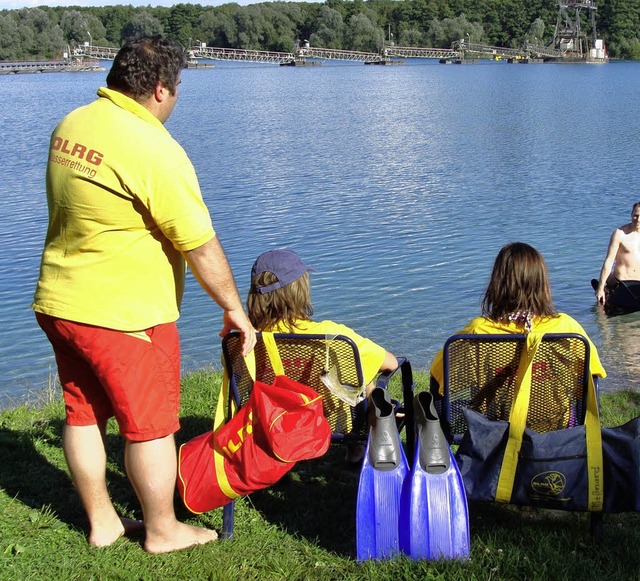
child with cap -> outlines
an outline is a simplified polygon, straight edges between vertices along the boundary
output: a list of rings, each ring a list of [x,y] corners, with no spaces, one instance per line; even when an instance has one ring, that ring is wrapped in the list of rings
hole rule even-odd
[[[251,284],[247,299],[248,316],[254,327],[259,331],[308,334],[343,335],[353,340],[357,345],[368,393],[373,387],[373,381],[380,371],[392,371],[398,367],[398,361],[394,355],[372,341],[361,336],[347,326],[328,320],[318,322],[311,319],[314,311],[311,303],[310,280],[309,273],[314,270],[304,263],[298,254],[289,249],[274,249],[261,254],[254,263],[251,274]],[[364,446],[349,446],[347,453],[347,461],[351,463],[359,462],[364,454]]]

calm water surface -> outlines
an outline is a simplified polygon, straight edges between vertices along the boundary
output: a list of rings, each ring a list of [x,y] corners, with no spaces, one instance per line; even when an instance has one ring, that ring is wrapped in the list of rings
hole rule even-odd
[[[315,316],[344,322],[398,354],[409,357],[417,369],[425,369],[446,338],[479,313],[479,304],[495,254],[505,242],[520,240],[534,244],[544,255],[550,268],[555,304],[581,322],[597,346],[609,375],[603,389],[640,388],[640,314],[606,320],[595,307],[589,280],[598,275],[611,231],[627,221],[632,204],[640,199],[640,119],[636,110],[640,88],[640,63],[610,63],[606,65],[505,65],[443,66],[430,61],[408,61],[404,66],[386,67],[326,63],[319,67],[301,68],[217,63],[215,69],[185,70],[178,104],[167,126],[193,159],[206,201],[244,297],[253,260],[264,249],[287,246],[296,249],[317,271],[312,277]],[[59,119],[72,109],[93,99],[106,74],[99,73],[0,76],[3,111],[0,121],[0,206],[3,218],[0,233],[0,311],[4,327],[0,340],[0,402],[13,401],[43,387],[56,367],[48,344],[29,310],[46,226],[44,179],[49,134]],[[205,365],[219,366],[220,312],[190,277],[180,322],[184,372]]]

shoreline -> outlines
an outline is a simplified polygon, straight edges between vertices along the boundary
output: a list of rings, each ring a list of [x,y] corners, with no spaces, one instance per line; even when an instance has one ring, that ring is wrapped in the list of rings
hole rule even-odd
[[[14,400],[11,396],[3,396],[0,400],[0,423],[3,415],[21,409],[34,412],[44,410],[49,406],[63,403],[62,393],[57,375],[50,375],[48,384],[39,390],[28,390],[25,394]],[[640,389],[632,387],[613,391],[599,391],[600,407],[611,405],[623,407],[635,415],[628,417],[631,419],[640,415]],[[181,376],[181,397],[186,396],[188,399],[189,386],[192,382],[201,383],[205,382],[209,384],[209,392],[212,386],[217,386],[211,394],[217,399],[217,394],[222,381],[223,371],[212,367],[204,367],[186,372]],[[428,372],[424,371],[413,371],[415,393],[429,389],[430,379]],[[184,412],[184,402],[181,402],[181,418]],[[606,426],[601,417],[601,424]],[[622,402],[630,402],[626,406]],[[213,400],[211,404],[213,412]]]

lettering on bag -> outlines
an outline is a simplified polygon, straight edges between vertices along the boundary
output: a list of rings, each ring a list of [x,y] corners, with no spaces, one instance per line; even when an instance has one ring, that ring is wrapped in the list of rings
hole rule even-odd
[[[246,423],[237,432],[237,440],[234,441],[234,437],[228,440],[226,445],[222,446],[222,450],[230,460],[236,452],[240,449],[248,435],[252,434],[253,430],[253,412],[249,412]]]
[[[531,487],[539,496],[555,497],[562,501],[567,499],[560,499],[559,496],[565,489],[567,483],[565,475],[557,471],[547,471],[539,474],[535,475],[531,481]]]

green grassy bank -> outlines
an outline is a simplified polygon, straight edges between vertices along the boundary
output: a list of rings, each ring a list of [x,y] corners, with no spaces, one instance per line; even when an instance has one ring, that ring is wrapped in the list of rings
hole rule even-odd
[[[122,539],[105,549],[91,549],[86,540],[86,522],[65,466],[60,440],[65,410],[58,397],[53,401],[6,410],[0,413],[0,579],[156,580],[346,579],[539,580],[582,579],[640,580],[640,513],[605,515],[603,544],[596,546],[589,535],[589,517],[584,514],[530,510],[492,504],[470,506],[472,553],[468,562],[417,562],[404,558],[388,562],[359,564],[355,560],[355,500],[359,473],[347,468],[342,461],[344,451],[335,445],[323,459],[301,463],[278,485],[237,502],[235,538],[170,554],[151,556],[142,549],[141,538]],[[209,429],[221,378],[218,372],[202,372],[186,376],[183,383],[182,429],[178,435],[179,444]],[[113,425],[108,434],[109,478],[112,495],[122,515],[140,517],[137,500],[125,477],[122,461],[122,443]],[[640,414],[640,393],[621,392],[602,396],[603,425],[615,426]],[[176,496],[179,518],[217,529],[221,528],[221,509],[196,518],[186,511]]]

